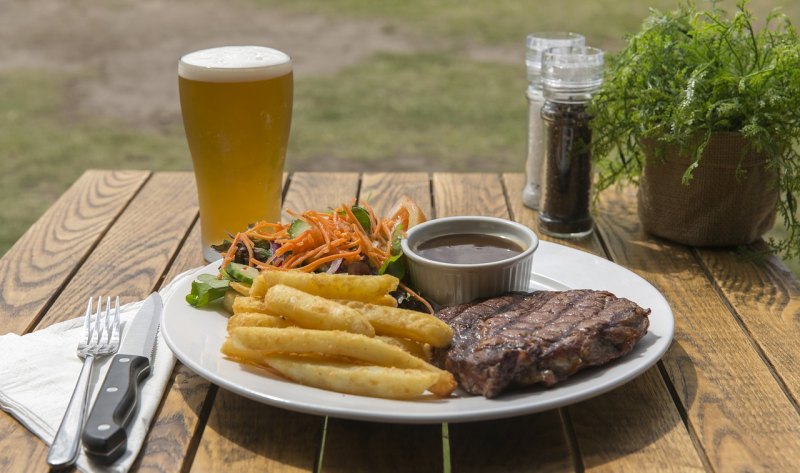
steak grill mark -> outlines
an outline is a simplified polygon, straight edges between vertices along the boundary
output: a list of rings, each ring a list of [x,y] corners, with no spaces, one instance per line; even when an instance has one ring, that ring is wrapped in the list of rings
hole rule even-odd
[[[647,330],[649,311],[626,299],[618,298],[609,292],[588,290],[544,291],[527,294],[512,294],[442,309],[436,315],[453,327],[454,337],[450,348],[437,350],[434,354],[434,362],[455,375],[463,389],[473,394],[481,394],[489,398],[494,397],[510,387],[542,383],[549,386],[565,379],[584,367],[603,364],[628,353]]]

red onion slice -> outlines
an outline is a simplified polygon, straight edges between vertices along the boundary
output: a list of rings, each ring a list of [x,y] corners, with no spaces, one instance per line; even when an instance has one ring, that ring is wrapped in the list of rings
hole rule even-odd
[[[331,262],[330,266],[326,272],[326,273],[330,274],[334,274],[339,268],[340,267],[343,260],[342,257]]]

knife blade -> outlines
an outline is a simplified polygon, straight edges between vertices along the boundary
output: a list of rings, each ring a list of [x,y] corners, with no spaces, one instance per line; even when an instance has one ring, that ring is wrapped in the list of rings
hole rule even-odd
[[[87,454],[97,461],[108,464],[112,463],[125,452],[127,445],[127,433],[125,428],[132,417],[137,405],[141,384],[149,377],[163,303],[159,294],[154,292],[147,298],[138,312],[128,324],[118,352],[112,359],[106,375],[83,430],[82,439]]]

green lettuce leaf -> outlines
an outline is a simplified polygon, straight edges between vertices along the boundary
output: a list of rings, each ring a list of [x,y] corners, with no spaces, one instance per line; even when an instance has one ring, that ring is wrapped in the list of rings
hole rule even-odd
[[[229,287],[230,283],[229,279],[219,279],[215,276],[207,274],[203,274],[198,276],[196,280],[192,282],[192,286],[190,294],[186,295],[186,301],[194,307],[202,307],[217,299],[222,298]]]

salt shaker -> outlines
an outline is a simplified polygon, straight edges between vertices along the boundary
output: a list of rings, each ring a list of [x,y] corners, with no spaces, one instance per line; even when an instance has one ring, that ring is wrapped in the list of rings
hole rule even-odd
[[[528,208],[538,209],[540,195],[542,162],[543,158],[543,127],[541,115],[541,111],[545,101],[543,94],[541,76],[541,58],[544,51],[553,47],[584,46],[584,37],[578,34],[569,32],[542,32],[529,34],[527,40],[525,61],[527,70],[528,85],[526,91],[529,115],[528,126],[528,145],[526,165],[526,172],[527,180],[523,192],[523,202]]]
[[[543,184],[540,199],[539,230],[547,235],[565,238],[579,238],[590,234],[594,228],[590,211],[591,171],[591,144],[592,136],[588,103],[602,84],[604,59],[603,50],[587,47],[549,48],[542,56],[542,79],[545,102],[541,114],[544,126],[544,139]]]

